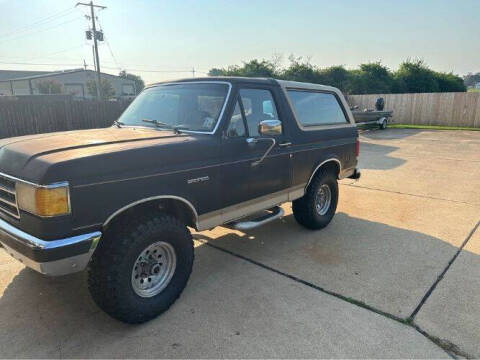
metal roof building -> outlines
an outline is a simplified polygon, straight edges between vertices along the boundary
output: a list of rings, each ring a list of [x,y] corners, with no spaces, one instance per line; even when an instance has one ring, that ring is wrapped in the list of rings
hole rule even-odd
[[[70,70],[58,71],[51,72],[39,71],[22,71],[0,70],[0,95],[42,95],[39,86],[42,82],[51,81],[58,83],[61,88],[61,93],[67,95],[71,95],[75,98],[84,99],[95,98],[95,94],[90,94],[88,90],[87,83],[96,79],[96,74],[93,70],[75,69]],[[118,98],[125,98],[134,97],[136,94],[135,81],[106,73],[101,73],[101,80],[106,79],[111,83],[114,93],[113,97]]]

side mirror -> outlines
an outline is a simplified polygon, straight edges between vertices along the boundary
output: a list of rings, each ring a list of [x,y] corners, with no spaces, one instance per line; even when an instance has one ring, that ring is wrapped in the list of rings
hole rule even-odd
[[[282,122],[279,120],[264,120],[260,122],[258,126],[258,130],[259,134],[266,136],[274,136],[281,135],[282,133]]]

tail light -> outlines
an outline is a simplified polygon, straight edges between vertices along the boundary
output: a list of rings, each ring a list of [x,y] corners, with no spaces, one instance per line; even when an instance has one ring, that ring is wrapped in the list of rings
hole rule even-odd
[[[356,157],[359,157],[360,151],[360,143],[359,139],[357,139],[356,146]]]

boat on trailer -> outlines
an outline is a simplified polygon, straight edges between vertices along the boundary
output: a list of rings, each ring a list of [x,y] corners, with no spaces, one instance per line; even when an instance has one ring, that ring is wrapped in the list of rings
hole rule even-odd
[[[351,107],[352,114],[357,125],[363,126],[366,125],[378,125],[381,130],[386,128],[390,118],[393,116],[393,111],[383,111],[384,103],[383,98],[378,98],[375,105],[375,109],[370,109],[358,110],[358,106]]]

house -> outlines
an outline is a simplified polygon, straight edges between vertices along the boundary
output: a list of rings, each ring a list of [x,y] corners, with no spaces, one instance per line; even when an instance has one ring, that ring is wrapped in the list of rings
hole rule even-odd
[[[480,82],[477,82],[474,86],[475,89],[480,89]]]
[[[39,71],[20,71],[0,70],[0,95],[38,95],[43,94],[40,88],[43,83],[52,81],[59,84],[62,94],[69,94],[78,99],[87,99],[96,98],[95,94],[90,94],[86,84],[97,79],[96,71],[81,69],[68,70],[51,72]],[[118,99],[133,98],[136,94],[135,81],[106,73],[101,73],[102,82],[105,79],[109,81],[112,86],[114,93],[113,97]]]

